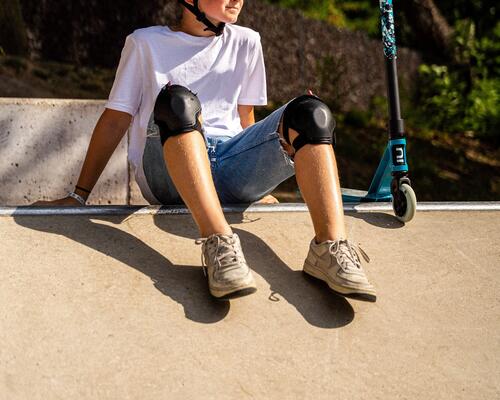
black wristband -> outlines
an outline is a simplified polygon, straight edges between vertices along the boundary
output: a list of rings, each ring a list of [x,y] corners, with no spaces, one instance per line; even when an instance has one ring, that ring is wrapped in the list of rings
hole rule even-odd
[[[90,194],[92,192],[79,186],[76,186],[75,189],[78,189],[85,192]]]

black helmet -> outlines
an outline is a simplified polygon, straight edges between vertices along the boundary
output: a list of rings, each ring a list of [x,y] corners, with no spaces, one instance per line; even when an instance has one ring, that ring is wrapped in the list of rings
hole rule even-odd
[[[190,5],[190,4],[183,0],[177,0],[184,6],[196,16],[197,20],[203,23],[208,27],[203,30],[205,31],[210,30],[214,32],[218,36],[222,35],[225,25],[222,21],[218,26],[215,26],[198,7],[198,0],[194,0],[194,6]]]

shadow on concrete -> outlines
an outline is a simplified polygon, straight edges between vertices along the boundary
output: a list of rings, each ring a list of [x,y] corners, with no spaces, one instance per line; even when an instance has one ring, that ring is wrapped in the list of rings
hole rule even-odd
[[[216,301],[209,295],[205,278],[199,266],[181,266],[173,264],[164,256],[137,238],[117,228],[89,220],[108,222],[117,225],[124,221],[122,216],[97,217],[79,216],[62,216],[38,217],[14,216],[14,220],[21,226],[38,231],[64,236],[89,247],[121,262],[149,276],[158,290],[183,306],[186,318],[201,323],[214,323],[223,319],[229,312],[229,303]],[[78,255],[75,255],[74,263],[78,263]]]
[[[53,216],[49,217],[13,215],[14,219],[18,225],[37,231],[61,235],[87,246],[119,261],[149,276],[158,290],[183,306],[186,318],[202,323],[214,323],[223,319],[229,313],[230,303],[216,301],[209,294],[206,280],[199,266],[182,266],[173,264],[165,256],[130,234],[107,224],[120,225],[128,216]],[[245,255],[250,267],[270,284],[269,301],[278,301],[282,298],[294,306],[309,324],[323,328],[338,328],[348,324],[354,319],[354,310],[346,299],[333,293],[323,285],[304,278],[303,273],[289,268],[263,240],[243,229],[234,229],[240,236]],[[192,239],[198,238],[198,231],[191,217],[154,215],[154,223],[158,228],[175,235]],[[242,213],[226,214],[229,224],[245,222]],[[73,262],[78,262],[78,256]],[[196,251],[202,252],[200,247]]]
[[[375,212],[360,213],[358,212],[345,212],[345,215],[358,219],[362,220],[367,223],[374,226],[385,229],[398,229],[403,227],[406,225],[400,221],[393,215],[389,213]]]
[[[289,268],[276,254],[269,245],[251,232],[233,227],[233,231],[240,236],[245,257],[251,269],[267,281],[270,286],[269,301],[278,301],[282,298],[295,307],[305,320],[312,325],[322,328],[338,328],[348,324],[354,319],[354,312],[352,307],[344,297],[336,295],[320,282],[315,282],[305,278],[302,271],[295,271]],[[197,238],[198,232],[194,224],[190,227],[177,216],[166,217],[159,215],[154,215],[154,221],[156,226],[161,229],[172,234],[192,239]],[[225,213],[226,218],[229,224],[252,223],[244,218],[243,213]]]

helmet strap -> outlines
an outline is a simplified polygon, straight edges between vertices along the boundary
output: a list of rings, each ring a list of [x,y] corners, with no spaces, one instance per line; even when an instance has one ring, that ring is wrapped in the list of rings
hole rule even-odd
[[[198,0],[194,0],[194,6],[190,4],[183,0],[177,0],[195,15],[197,20],[201,22],[208,27],[203,30],[205,31],[209,30],[213,32],[218,36],[222,35],[225,25],[226,24],[221,22],[218,26],[214,25],[198,7]]]

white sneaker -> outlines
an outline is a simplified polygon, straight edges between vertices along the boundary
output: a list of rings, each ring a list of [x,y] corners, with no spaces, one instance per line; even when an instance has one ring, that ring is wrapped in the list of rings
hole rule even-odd
[[[310,249],[304,264],[303,271],[308,274],[327,283],[331,289],[340,294],[374,302],[376,301],[376,293],[375,289],[369,282],[362,267],[356,250],[358,249],[368,263],[370,259],[362,249],[354,245],[347,240],[328,241],[318,244],[313,239],[310,244]]]
[[[209,289],[211,294],[218,299],[225,300],[251,294],[256,292],[256,285],[252,273],[245,260],[238,235],[234,232],[233,235],[214,234],[205,239],[197,239],[196,244],[202,244],[202,263],[205,274],[208,278]]]

